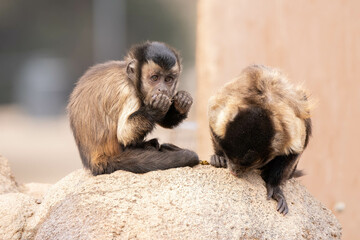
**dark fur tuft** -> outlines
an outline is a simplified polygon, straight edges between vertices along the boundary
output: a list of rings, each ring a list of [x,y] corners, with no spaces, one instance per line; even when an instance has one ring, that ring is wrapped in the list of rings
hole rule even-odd
[[[228,122],[225,138],[220,141],[221,147],[229,158],[239,161],[238,163],[244,166],[251,166],[254,161],[260,158],[266,160],[270,152],[271,141],[274,135],[274,129],[268,112],[260,107],[250,106],[248,109],[240,110],[232,122]]]
[[[146,56],[146,60],[151,60],[153,61],[164,69],[167,70],[171,69],[176,64],[177,60],[177,58],[174,52],[168,47],[165,44],[157,42],[153,42],[147,47],[145,55]]]

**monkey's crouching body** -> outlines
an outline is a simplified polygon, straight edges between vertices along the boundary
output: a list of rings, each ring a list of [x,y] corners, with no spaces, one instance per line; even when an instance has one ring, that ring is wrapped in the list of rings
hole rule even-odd
[[[172,49],[161,43],[148,43],[135,47],[124,61],[111,61],[91,67],[79,80],[70,97],[68,108],[71,128],[84,166],[89,169],[95,175],[109,173],[118,170],[124,170],[139,173],[176,167],[193,166],[199,163],[197,154],[192,151],[179,148],[171,144],[160,145],[156,139],[145,141],[146,135],[153,130],[156,124],[169,128],[175,127],[186,118],[192,101],[190,95],[183,91],[175,92],[180,65],[176,55]],[[144,56],[134,56],[138,52]],[[158,65],[169,63],[164,67]],[[159,60],[159,56],[164,58]]]
[[[228,167],[236,176],[242,172],[253,169],[259,169],[266,184],[268,199],[272,198],[278,201],[277,210],[285,215],[288,211],[288,207],[280,185],[290,178],[301,174],[296,169],[300,155],[306,147],[311,133],[310,104],[306,92],[299,87],[295,87],[287,81],[286,77],[278,70],[259,65],[255,65],[245,68],[239,77],[228,83],[209,100],[209,122],[215,154],[211,158],[210,164],[219,167]]]

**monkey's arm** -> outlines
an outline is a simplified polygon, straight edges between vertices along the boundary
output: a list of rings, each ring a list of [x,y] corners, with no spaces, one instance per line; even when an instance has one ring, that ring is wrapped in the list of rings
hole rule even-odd
[[[187,115],[193,102],[191,95],[188,92],[184,91],[179,91],[174,97],[174,101],[171,105],[168,111],[164,117],[160,121],[156,122],[161,126],[165,128],[171,128],[175,127],[179,124],[185,119],[187,118]]]
[[[165,113],[169,109],[170,101],[168,97],[163,94],[158,94],[153,97],[147,105],[142,105],[139,100],[135,95],[125,103],[122,112],[119,117],[117,131],[117,136],[119,143],[124,146],[135,145],[142,141],[147,134],[153,130],[155,123],[164,118]]]

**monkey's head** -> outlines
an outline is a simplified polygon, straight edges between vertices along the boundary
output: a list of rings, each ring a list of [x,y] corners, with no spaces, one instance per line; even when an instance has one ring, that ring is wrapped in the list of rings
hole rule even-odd
[[[166,95],[171,99],[175,94],[179,76],[181,71],[181,65],[178,53],[172,48],[164,43],[156,42],[146,42],[146,43],[133,46],[130,50],[127,57],[128,64],[127,67],[127,72],[128,76],[134,83],[142,100],[146,103],[151,99],[151,97],[157,94],[162,93]]]
[[[249,150],[248,153],[244,156],[240,158],[235,158],[237,157],[231,158],[227,158],[227,162],[228,168],[232,174],[236,176],[240,176],[244,174],[246,172],[253,169],[256,169],[262,166],[261,161],[261,159],[259,155],[251,150]]]

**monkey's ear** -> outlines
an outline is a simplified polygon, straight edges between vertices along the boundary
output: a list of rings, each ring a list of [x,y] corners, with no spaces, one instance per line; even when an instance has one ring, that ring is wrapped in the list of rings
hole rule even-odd
[[[128,76],[131,80],[135,80],[136,72],[135,74],[136,60],[134,59],[132,60],[128,63],[126,71]]]

